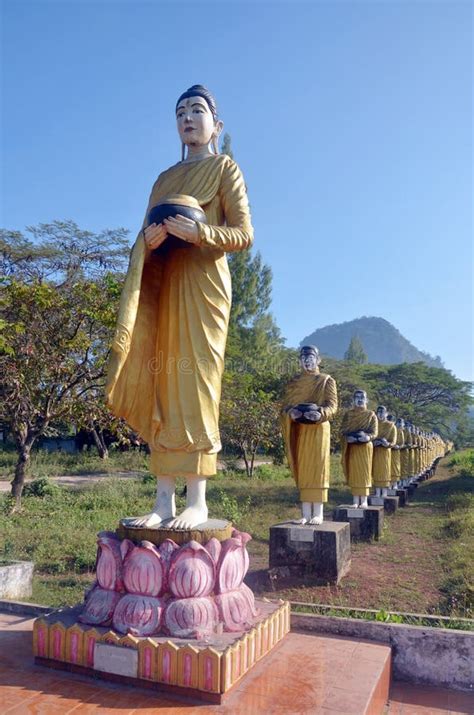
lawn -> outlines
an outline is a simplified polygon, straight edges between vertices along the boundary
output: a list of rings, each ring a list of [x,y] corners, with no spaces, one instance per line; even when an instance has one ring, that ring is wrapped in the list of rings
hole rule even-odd
[[[473,565],[469,555],[474,551],[474,483],[472,463],[465,452],[443,460],[435,478],[419,486],[412,504],[386,520],[383,538],[377,543],[352,545],[352,569],[339,586],[319,587],[308,579],[264,594],[309,602],[386,610],[471,617],[473,606]],[[75,455],[72,467],[70,454],[61,456],[53,466],[54,456],[38,453],[32,472],[39,479],[30,486],[20,513],[9,515],[10,502],[7,495],[0,496],[0,558],[26,558],[36,562],[33,601],[55,606],[72,604],[82,599],[83,591],[93,579],[96,532],[115,529],[120,517],[148,512],[154,498],[155,480],[148,472],[146,455],[113,455],[107,468],[111,476],[102,477],[100,482],[77,489],[59,487],[44,478],[46,474],[83,473],[94,463],[93,473],[106,472],[100,460]],[[236,470],[223,471],[208,482],[208,500],[211,516],[231,519],[237,527],[250,533],[251,570],[260,571],[268,567],[268,534],[270,525],[296,517],[299,513],[297,491],[286,467],[261,465],[252,481]],[[343,480],[338,457],[332,459],[332,485],[325,513],[329,518],[333,507],[351,498]],[[121,479],[112,473],[129,470],[140,473],[132,479]],[[178,509],[184,505],[183,496],[178,496]],[[13,460],[3,455],[4,468],[9,459]]]

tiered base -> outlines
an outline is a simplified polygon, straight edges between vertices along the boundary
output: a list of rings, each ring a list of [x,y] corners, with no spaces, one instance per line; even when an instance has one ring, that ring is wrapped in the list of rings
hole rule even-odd
[[[90,674],[99,677],[174,692],[217,703],[263,657],[268,654],[290,630],[290,606],[288,602],[255,601],[260,614],[249,632],[215,634],[204,640],[193,641],[155,636],[141,639],[130,635],[122,636],[106,628],[89,626],[76,621],[83,606],[60,610],[35,621],[33,637],[35,661],[46,666]]]

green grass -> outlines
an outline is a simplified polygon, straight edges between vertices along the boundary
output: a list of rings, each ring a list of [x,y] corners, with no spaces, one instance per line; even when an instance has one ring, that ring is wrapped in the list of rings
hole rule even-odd
[[[21,512],[9,515],[12,504],[8,495],[0,496],[0,557],[32,560],[36,563],[32,598],[37,602],[55,606],[73,604],[82,598],[84,589],[93,578],[96,552],[96,534],[100,531],[116,529],[119,518],[148,512],[154,499],[157,480],[147,472],[145,460],[142,477],[125,480],[113,477],[113,472],[123,466],[121,453],[112,454],[109,465],[84,453],[76,456],[59,453],[36,453],[31,472],[37,477],[25,490]],[[237,528],[248,531],[252,536],[249,549],[253,557],[267,559],[269,525],[299,515],[298,493],[288,468],[263,465],[257,468],[253,479],[248,479],[242,470],[226,470],[208,481],[207,494],[210,516],[231,519]],[[112,474],[99,482],[76,489],[57,487],[46,475],[85,473],[94,463],[102,473],[106,465]],[[334,458],[334,488],[330,491],[331,506],[341,502],[342,494],[349,494],[342,481],[338,458]],[[184,506],[182,491],[184,480],[177,480],[177,510]],[[12,464],[12,454],[2,453],[1,464]],[[139,463],[134,452],[134,469]]]
[[[332,617],[347,618],[380,622],[391,624],[393,623],[423,627],[430,627],[474,631],[474,620],[446,617],[441,617],[395,612],[380,610],[337,607],[314,604],[292,603],[292,612],[297,613]]]
[[[442,600],[432,612],[452,616],[451,620],[472,615],[472,600],[474,536],[473,476],[462,476],[463,462],[461,453],[459,461],[451,465],[453,473],[423,484],[417,491],[416,498],[408,510],[400,510],[399,515],[387,520],[383,539],[376,544],[352,544],[353,560],[359,555],[362,570],[371,558],[371,569],[386,574],[380,589],[366,595],[357,568],[344,579],[340,587],[327,587],[327,591],[311,591],[311,585],[291,589],[290,600],[315,601],[314,608],[335,608],[340,605],[348,612],[355,606],[373,609],[379,620],[395,618],[394,611],[413,610],[411,605],[423,603],[425,581],[415,582],[413,575],[419,568],[420,550],[427,549],[428,571],[433,570],[440,577]],[[36,465],[38,477],[27,489],[21,512],[10,515],[11,501],[7,495],[0,496],[0,559],[27,559],[36,562],[32,601],[54,606],[73,604],[83,599],[83,592],[93,579],[97,532],[115,529],[121,517],[149,512],[155,494],[155,478],[148,473],[145,456],[132,453],[133,469],[143,475],[126,481],[113,476],[113,472],[123,465],[121,453],[113,455],[108,466],[112,476],[103,478],[100,482],[76,489],[58,487],[46,479],[45,474],[73,473],[71,455],[37,454]],[[288,468],[263,465],[256,469],[255,477],[250,480],[235,465],[208,481],[207,493],[210,516],[231,519],[236,527],[249,532],[252,537],[249,548],[253,570],[267,569],[269,526],[299,516],[298,493]],[[331,487],[326,512],[351,498],[342,476],[339,456],[333,456]],[[75,455],[75,469],[83,473],[95,460],[87,455]],[[184,506],[182,494],[183,480],[178,480],[177,510]],[[104,463],[99,459],[100,472],[105,472]],[[11,458],[3,453],[3,465]],[[435,589],[434,603],[440,598]],[[333,605],[318,606],[320,602]]]
[[[89,452],[85,451],[73,454],[58,451],[50,452],[43,450],[33,449],[28,468],[27,479],[36,479],[42,477],[50,477],[66,475],[100,474],[105,473],[112,474],[119,471],[141,471],[146,472],[148,468],[148,456],[143,452],[132,451],[126,452],[121,452],[111,449],[107,460],[102,460],[94,449]],[[17,459],[17,452],[11,447],[0,449],[0,480],[12,479]]]
[[[449,466],[456,469],[461,476],[470,476],[474,475],[474,452],[473,448],[468,450],[464,450],[454,454],[449,462]]]

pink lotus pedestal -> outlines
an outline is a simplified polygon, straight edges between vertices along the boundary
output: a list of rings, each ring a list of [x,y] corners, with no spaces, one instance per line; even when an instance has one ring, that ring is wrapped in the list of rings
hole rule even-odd
[[[250,565],[246,545],[251,536],[231,528],[226,522],[218,522],[215,530],[209,523],[189,534],[194,537],[186,541],[186,532],[158,529],[142,531],[121,525],[118,534],[103,532],[99,533],[95,582],[86,595],[84,604],[71,609],[65,609],[35,621],[34,652],[38,662],[56,667],[93,671],[104,677],[126,679],[132,682],[140,681],[153,687],[176,690],[216,702],[260,659],[270,651],[289,630],[289,603],[283,602],[255,601],[252,591],[242,582]]]

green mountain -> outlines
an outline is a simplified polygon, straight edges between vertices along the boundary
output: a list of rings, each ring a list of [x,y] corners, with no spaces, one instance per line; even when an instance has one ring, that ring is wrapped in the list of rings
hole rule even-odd
[[[307,344],[313,344],[317,346],[322,354],[338,359],[343,359],[352,337],[357,336],[361,341],[370,363],[385,364],[392,364],[421,362],[433,367],[444,367],[440,357],[434,357],[427,353],[419,350],[413,345],[388,321],[379,317],[362,317],[351,321],[327,326],[316,330],[301,341],[300,345]]]

